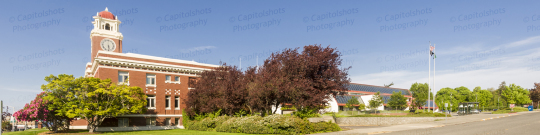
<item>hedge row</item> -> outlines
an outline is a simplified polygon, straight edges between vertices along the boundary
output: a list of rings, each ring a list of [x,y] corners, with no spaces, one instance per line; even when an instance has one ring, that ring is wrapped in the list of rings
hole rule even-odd
[[[312,133],[327,132],[340,131],[341,129],[337,124],[329,122],[312,123],[306,120],[299,118],[295,116],[283,115],[271,115],[265,117],[257,116],[241,117],[237,117],[221,116],[214,118],[206,118],[200,121],[194,121],[188,122],[186,127],[190,130],[211,131],[237,133],[260,134],[307,134]]]

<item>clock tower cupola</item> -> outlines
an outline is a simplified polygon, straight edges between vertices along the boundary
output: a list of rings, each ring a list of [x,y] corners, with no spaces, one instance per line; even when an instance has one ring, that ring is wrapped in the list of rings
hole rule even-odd
[[[123,35],[119,32],[119,28],[121,21],[119,21],[117,16],[115,16],[105,8],[105,10],[98,13],[93,17],[94,21],[92,23],[94,27],[90,33],[91,45],[91,61],[93,61],[96,56],[98,51],[104,51],[122,53],[122,45]]]

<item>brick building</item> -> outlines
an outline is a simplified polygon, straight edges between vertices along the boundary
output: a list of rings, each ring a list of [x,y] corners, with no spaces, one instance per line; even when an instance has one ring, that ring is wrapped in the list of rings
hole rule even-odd
[[[183,128],[182,123],[182,111],[185,107],[183,101],[187,96],[188,91],[192,88],[188,87],[188,82],[195,79],[200,72],[207,70],[211,70],[219,65],[206,64],[190,61],[174,59],[122,52],[123,42],[122,44],[123,36],[119,29],[121,21],[105,8],[105,11],[99,12],[94,18],[93,22],[94,27],[90,34],[91,44],[91,62],[86,64],[85,77],[93,77],[103,79],[111,79],[114,83],[141,87],[148,97],[148,101],[146,114],[131,114],[107,119],[95,130],[100,131],[117,131],[140,130],[172,129],[177,128]],[[87,129],[87,121],[83,119],[77,119],[72,124],[72,129]]]

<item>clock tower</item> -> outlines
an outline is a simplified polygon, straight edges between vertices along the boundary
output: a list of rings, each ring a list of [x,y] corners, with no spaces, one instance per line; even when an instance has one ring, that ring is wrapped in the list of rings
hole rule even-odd
[[[98,13],[93,17],[94,19],[93,23],[94,27],[90,33],[91,45],[91,61],[93,61],[96,56],[98,51],[106,51],[113,52],[122,53],[122,45],[123,35],[119,32],[119,28],[121,21],[119,21],[117,16],[115,16],[105,8],[105,10]]]

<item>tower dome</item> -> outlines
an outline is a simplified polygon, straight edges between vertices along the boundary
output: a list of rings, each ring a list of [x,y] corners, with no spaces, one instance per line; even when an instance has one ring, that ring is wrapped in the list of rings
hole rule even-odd
[[[109,13],[108,8],[104,9],[106,10],[100,12],[99,15],[100,17],[109,19],[114,20],[116,20],[115,16],[110,12]]]

